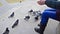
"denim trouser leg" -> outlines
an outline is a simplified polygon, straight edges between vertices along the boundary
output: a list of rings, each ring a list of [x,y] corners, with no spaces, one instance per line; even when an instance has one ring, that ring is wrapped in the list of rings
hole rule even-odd
[[[46,25],[48,21],[49,18],[55,19],[56,21],[56,10],[54,9],[47,9],[43,12],[42,16],[41,21],[40,23],[44,25]]]

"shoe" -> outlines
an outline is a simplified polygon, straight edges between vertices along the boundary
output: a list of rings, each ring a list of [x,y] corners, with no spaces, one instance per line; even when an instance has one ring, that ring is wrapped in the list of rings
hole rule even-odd
[[[45,30],[47,24],[45,25],[44,25],[40,23],[39,26],[39,28],[34,28],[35,31],[40,34],[43,34]]]
[[[34,28],[35,31],[40,34],[44,34],[42,33],[44,32],[40,31],[40,28]]]

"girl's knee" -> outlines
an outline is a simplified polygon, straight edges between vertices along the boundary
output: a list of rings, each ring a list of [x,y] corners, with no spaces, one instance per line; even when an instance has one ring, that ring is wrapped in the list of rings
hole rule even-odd
[[[47,14],[47,11],[45,11],[41,14]]]

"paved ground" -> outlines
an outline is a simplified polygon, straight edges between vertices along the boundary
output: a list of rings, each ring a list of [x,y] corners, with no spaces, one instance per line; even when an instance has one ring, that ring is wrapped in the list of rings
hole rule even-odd
[[[34,20],[34,16],[31,16],[31,19],[27,21],[24,20],[24,17],[29,14],[27,12],[31,9],[35,10],[33,11],[37,10],[41,10],[43,12],[44,9],[48,7],[44,6],[40,6],[35,2],[37,1],[25,1],[27,2],[18,3],[17,2],[15,6],[15,3],[12,8],[12,4],[11,6],[10,4],[11,8],[7,8],[11,10],[6,11],[8,10],[6,9],[5,11],[7,12],[2,11],[4,12],[1,12],[0,21],[0,34],[1,34],[5,31],[6,27],[9,27],[10,32],[8,33],[11,34],[39,34],[34,31],[34,27],[37,27],[37,25],[40,21],[40,18],[39,20],[35,22]],[[52,20],[54,19],[49,19],[49,21],[45,31],[44,34],[56,34],[56,28],[58,24],[58,21]],[[19,23],[17,27],[16,25],[16,27],[12,29],[11,27],[17,19],[19,19]],[[13,18],[8,18],[8,17],[13,11],[15,14]],[[16,8],[13,8],[14,6]],[[17,7],[17,5],[18,5],[18,6]],[[5,6],[5,8],[6,8],[6,7]]]

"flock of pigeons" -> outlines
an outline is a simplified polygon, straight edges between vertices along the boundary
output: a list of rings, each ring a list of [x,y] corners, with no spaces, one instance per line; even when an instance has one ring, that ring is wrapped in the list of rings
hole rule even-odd
[[[34,16],[35,20],[36,20],[40,19],[38,18],[41,14],[42,15],[40,11],[36,11],[30,10],[29,13],[31,14],[32,13],[35,17]],[[16,27],[18,24],[19,23],[19,19],[18,18],[12,26],[12,28]],[[8,26],[5,31],[4,30],[3,34],[9,34],[9,31]],[[30,16],[28,15],[26,16],[25,16],[24,20],[29,20],[30,18]],[[15,17],[14,16],[14,12],[8,17],[9,18]]]

